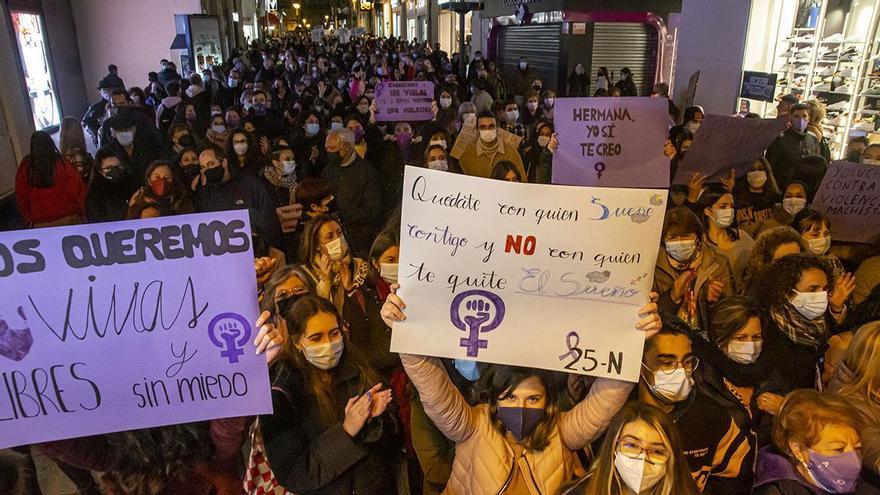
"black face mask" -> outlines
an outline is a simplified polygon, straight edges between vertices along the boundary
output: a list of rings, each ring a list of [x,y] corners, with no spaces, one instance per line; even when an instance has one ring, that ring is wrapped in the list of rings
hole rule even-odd
[[[193,137],[189,134],[185,134],[178,138],[178,145],[184,148],[195,148],[195,142]]]
[[[191,184],[194,179],[198,176],[200,172],[200,168],[198,164],[192,164],[181,167],[182,174],[186,181],[187,185]]]
[[[120,166],[115,166],[108,171],[105,175],[105,177],[109,182],[114,183],[118,183],[122,178],[124,174],[124,169]]]
[[[857,151],[849,151],[846,156],[846,160],[850,162],[858,163],[860,162],[861,154]]]
[[[218,184],[222,182],[224,174],[223,167],[214,167],[204,171],[205,179],[208,184]]]

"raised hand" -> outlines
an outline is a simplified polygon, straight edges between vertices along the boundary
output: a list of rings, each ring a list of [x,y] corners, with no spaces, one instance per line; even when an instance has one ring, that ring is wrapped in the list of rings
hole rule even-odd
[[[406,320],[406,316],[404,312],[406,305],[400,297],[396,293],[400,286],[398,284],[394,284],[390,288],[391,292],[388,296],[380,312],[383,321],[389,328],[393,326],[393,323],[405,321]]]
[[[679,304],[697,273],[693,270],[687,270],[676,279],[675,281],[670,295],[673,302]]]
[[[833,290],[829,297],[829,304],[833,312],[838,314],[842,312],[848,299],[855,288],[855,279],[853,275],[849,273],[843,273],[835,279]]]
[[[704,185],[707,177],[699,172],[695,172],[691,178],[688,184],[688,193],[687,200],[692,203],[697,203],[701,194]]]
[[[638,310],[638,314],[640,319],[636,325],[636,329],[645,332],[645,339],[649,339],[659,332],[662,327],[662,322],[658,310],[657,302],[659,299],[659,294],[655,292],[651,292],[649,296],[650,302]]]
[[[724,282],[710,278],[708,283],[707,296],[707,300],[710,304],[719,301],[723,293],[724,287]]]
[[[271,322],[272,314],[268,311],[264,311],[257,320],[255,326],[260,329],[254,341],[257,355],[265,353],[267,364],[272,364],[280,354],[283,342],[287,339],[286,324],[276,325]]]

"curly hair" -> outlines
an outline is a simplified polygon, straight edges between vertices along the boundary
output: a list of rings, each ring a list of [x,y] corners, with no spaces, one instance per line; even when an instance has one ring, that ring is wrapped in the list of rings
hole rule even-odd
[[[750,287],[760,276],[764,269],[772,263],[774,254],[778,247],[784,244],[794,243],[798,245],[801,252],[805,252],[809,249],[802,237],[792,228],[788,226],[780,226],[768,230],[760,234],[756,239],[749,256],[745,273],[745,283],[746,287]]]
[[[806,253],[797,253],[788,255],[776,261],[761,273],[756,285],[756,294],[760,294],[759,302],[763,308],[778,308],[787,303],[795,287],[802,277],[804,272],[809,269],[815,269],[823,271],[826,275],[829,286],[834,279],[833,272],[831,265],[823,259],[814,255]]]
[[[850,426],[859,431],[862,424],[860,416],[846,400],[835,394],[823,394],[815,390],[807,389],[792,391],[784,400],[780,411],[773,424],[772,435],[773,444],[791,460],[794,456],[790,446],[793,442],[808,448],[812,447],[820,441],[820,433],[827,425],[845,425]]]

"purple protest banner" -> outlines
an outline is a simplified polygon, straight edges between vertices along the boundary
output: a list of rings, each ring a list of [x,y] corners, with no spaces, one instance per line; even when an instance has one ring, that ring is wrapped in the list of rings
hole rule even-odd
[[[715,181],[729,175],[731,169],[736,170],[738,176],[745,174],[756,160],[764,155],[765,151],[776,138],[786,127],[787,119],[764,119],[714,115],[705,115],[701,125],[695,134],[693,141],[677,171],[673,184],[686,184],[696,171],[709,177],[709,181]]]
[[[393,81],[378,84],[375,89],[375,96],[377,108],[376,115],[376,121],[424,121],[433,119],[432,104],[434,97],[434,84],[429,81]]]
[[[255,354],[253,344],[258,307],[249,222],[246,210],[0,233],[0,397],[0,448],[97,434],[228,417],[246,416],[272,412],[266,358]]]
[[[831,162],[815,196],[812,208],[826,214],[830,218],[832,239],[839,241],[846,241],[866,243],[872,243],[880,238],[880,166],[842,161]]]
[[[624,97],[620,98],[557,98],[554,111],[555,128],[558,135],[559,147],[553,158],[552,180],[554,184],[606,187],[654,188],[664,188],[669,186],[669,161],[663,153],[663,146],[666,138],[668,117],[668,102],[665,98]]]

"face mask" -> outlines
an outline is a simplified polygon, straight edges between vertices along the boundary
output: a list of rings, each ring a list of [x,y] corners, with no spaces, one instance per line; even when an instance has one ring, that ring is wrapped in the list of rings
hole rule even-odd
[[[518,443],[525,437],[532,433],[537,426],[544,420],[546,413],[543,408],[498,407],[496,415]]]
[[[337,85],[340,90],[342,89],[346,86],[347,82],[346,80],[338,80],[337,83]]]
[[[337,152],[331,152],[327,151],[327,166],[341,166],[342,160],[341,155]]]
[[[800,118],[796,118],[791,120],[791,124],[793,129],[800,133],[804,133],[807,127],[808,123],[809,122],[805,119]]]
[[[240,125],[240,121],[235,119],[227,119],[228,126],[232,129],[236,129]]]
[[[344,238],[340,236],[332,241],[328,242],[324,246],[330,259],[334,261],[338,261],[342,260],[347,250],[347,245]]]
[[[122,131],[116,133],[116,138],[120,145],[124,146],[128,146],[132,144],[134,139],[134,132],[130,131]]]
[[[734,218],[735,210],[732,208],[726,208],[728,209],[713,210],[712,218],[714,223],[719,227],[725,229],[731,226],[733,222]]]
[[[439,98],[441,108],[446,109],[450,107],[452,102],[452,98],[444,97]]]
[[[222,181],[224,174],[223,168],[218,166],[208,169],[204,171],[204,175],[207,183],[210,184],[218,184]]]
[[[475,113],[464,113],[462,119],[464,123],[471,123],[476,121],[476,117]]]
[[[483,129],[479,131],[480,135],[480,139],[484,142],[491,142],[495,140],[497,136],[497,133],[495,129]]]
[[[359,106],[358,109],[359,113],[363,115],[367,115],[369,112],[369,107],[367,106]]]
[[[555,102],[555,98],[551,97],[545,99],[545,104],[548,108],[552,108],[553,107]]]
[[[313,136],[317,135],[320,130],[320,125],[317,123],[309,123],[305,124],[305,130],[307,135],[309,136]]]
[[[317,368],[324,370],[332,369],[337,365],[341,357],[344,348],[343,341],[341,340],[335,342],[311,346],[304,346],[302,351],[307,361]]]
[[[528,66],[527,62],[520,62],[519,64],[519,68],[522,70],[526,70],[526,69]]]
[[[534,101],[528,101],[527,103],[527,107],[529,111],[533,113],[537,110],[538,106],[538,102]]]
[[[814,320],[823,316],[827,310],[828,306],[828,295],[827,291],[813,292],[799,292],[795,290],[795,294],[790,300],[790,302],[800,314],[809,320]]]
[[[690,261],[694,256],[696,252],[696,240],[684,240],[682,241],[666,241],[665,244],[667,252],[671,258],[678,262],[683,263]]]
[[[237,79],[229,78],[227,82],[229,87],[232,88],[234,88],[238,86],[239,82],[239,80]]]
[[[808,244],[809,251],[813,254],[819,256],[823,256],[827,252],[830,247],[831,243],[831,236],[822,236],[824,237],[813,239],[804,239]]]
[[[412,133],[403,132],[395,135],[395,139],[398,145],[402,151],[408,151],[411,145],[412,139]]]
[[[171,186],[172,184],[170,180],[166,180],[165,178],[157,177],[150,182],[150,186],[151,190],[155,196],[162,198],[168,195],[171,191]]]
[[[638,494],[649,490],[655,486],[665,475],[666,463],[648,463],[643,453],[635,458],[631,458],[619,452],[615,454],[614,465],[618,474],[626,486],[634,493]]]
[[[686,128],[692,133],[696,133],[699,128],[700,128],[701,124],[701,122],[690,121],[686,124]]]
[[[433,140],[429,141],[429,147],[432,146],[437,145],[443,147],[445,150],[447,146],[447,142],[444,140]]]
[[[141,97],[138,95],[132,95],[131,98],[133,102],[133,103],[138,104],[141,102]]]
[[[291,176],[295,174],[296,162],[292,160],[287,161],[282,161],[282,175],[287,176]]]
[[[860,474],[862,462],[860,455],[855,451],[833,456],[823,456],[811,450],[808,463],[806,465],[808,471],[819,487],[830,493],[850,493],[854,490]]]
[[[762,349],[762,341],[752,342],[742,342],[732,340],[728,343],[726,353],[727,357],[733,361],[742,364],[751,364],[755,362],[760,354]]]
[[[537,142],[539,146],[539,147],[546,148],[548,145],[550,141],[551,137],[549,136],[538,136],[537,138]]]
[[[657,398],[666,403],[676,403],[685,400],[689,395],[693,384],[693,380],[683,368],[676,368],[672,373],[668,373],[656,371],[653,373],[654,381],[654,385],[650,386],[651,391]]]
[[[519,112],[517,111],[507,111],[506,114],[506,118],[509,123],[515,123],[519,116]]]
[[[426,164],[430,170],[442,171],[444,172],[448,171],[448,164],[447,160],[433,160],[435,161],[430,161]]]
[[[380,263],[380,277],[390,284],[395,284],[398,280],[398,263]]]
[[[266,114],[268,110],[266,104],[262,103],[255,103],[253,106],[254,111],[256,115],[261,115],[261,116]]]
[[[242,156],[247,154],[248,150],[248,144],[246,143],[234,143],[233,148],[236,154]]]
[[[344,125],[340,122],[331,122],[330,128],[333,129],[341,129],[343,126]]]
[[[352,131],[354,135],[355,143],[359,144],[363,141],[364,137],[364,130],[361,128],[357,128]]]
[[[220,134],[224,133],[226,129],[225,125],[220,124],[222,125],[212,125],[212,129],[215,133]]]
[[[783,209],[788,213],[793,216],[802,210],[806,205],[806,199],[802,198],[784,198],[782,202]]]
[[[190,184],[196,176],[198,176],[200,171],[198,164],[192,164],[188,165],[182,165],[182,172],[187,184]]]
[[[109,182],[114,183],[119,181],[122,177],[123,173],[123,169],[119,166],[115,166],[106,172],[104,176]]]
[[[455,358],[454,363],[455,369],[466,379],[471,382],[475,382],[480,378],[480,374],[477,361],[461,360]]]
[[[747,173],[747,179],[750,186],[754,188],[759,188],[763,187],[767,180],[767,175],[765,171],[751,171]]]
[[[874,159],[865,159],[861,162],[864,164],[875,165],[880,165],[880,160]]]

